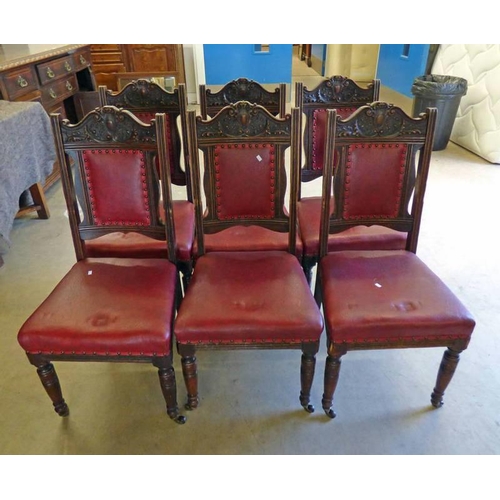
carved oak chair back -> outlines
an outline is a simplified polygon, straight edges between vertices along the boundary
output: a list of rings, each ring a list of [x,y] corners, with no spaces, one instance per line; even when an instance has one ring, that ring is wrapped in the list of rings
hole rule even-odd
[[[192,280],[177,315],[174,328],[188,395],[187,409],[195,409],[199,404],[195,353],[198,348],[232,349],[302,349],[300,403],[309,413],[315,410],[309,402],[319,341],[323,328],[322,318],[295,252],[296,238],[296,209],[300,164],[300,118],[298,108],[283,118],[275,117],[261,106],[244,100],[224,107],[213,119],[203,120],[190,110],[188,118],[191,172],[195,205],[198,252]],[[250,225],[263,227],[281,234],[288,233],[288,247],[284,249],[265,249],[251,250],[247,247],[233,251],[208,249],[203,238],[227,228]],[[285,153],[291,147],[290,158],[289,214],[283,208],[286,188]],[[206,200],[206,211],[201,200],[199,149],[204,157],[204,189]]]
[[[168,92],[159,85],[144,79],[139,79],[128,83],[120,92],[112,92],[104,86],[99,86],[99,97],[102,106],[108,104],[130,111],[144,123],[149,123],[157,112],[165,114],[166,120],[166,138],[168,159],[170,165],[171,183],[181,186],[186,185],[186,192],[187,200],[181,199],[173,201],[174,221],[176,231],[177,261],[179,269],[182,273],[184,289],[187,287],[192,270],[192,248],[194,240],[194,208],[192,203],[191,186],[189,179],[186,115],[187,109],[187,102],[185,85],[181,84],[172,92]],[[94,256],[120,256],[124,255],[156,258],[160,258],[165,251],[162,246],[135,235],[112,235],[107,238],[93,242],[90,250]],[[182,144],[185,172],[181,168],[180,162],[181,156],[181,142],[178,124],[180,119],[182,138]],[[157,161],[158,173],[159,166]]]
[[[433,406],[441,407],[443,394],[453,375],[461,351],[467,347],[475,324],[471,315],[447,286],[416,255],[417,245],[436,122],[437,109],[429,108],[417,118],[408,117],[400,108],[386,103],[376,102],[359,109],[346,120],[340,119],[336,110],[328,110],[325,166],[320,235],[320,258],[316,288],[317,301],[322,303],[327,333],[328,353],[325,368],[323,409],[330,418],[336,417],[332,407],[333,395],[338,381],[341,357],[350,350],[428,347],[444,346],[448,348],[444,354],[431,400]],[[406,250],[341,251],[328,253],[328,234],[341,232],[358,225],[367,226],[384,226],[406,234]],[[332,177],[334,186],[333,205],[330,209]]]
[[[139,79],[128,83],[120,92],[114,92],[103,86],[98,86],[100,106],[110,105],[129,110],[143,122],[148,123],[154,118],[156,113],[164,113],[166,117],[166,135],[171,173],[171,182],[176,185],[187,187],[188,200],[192,201],[189,182],[186,176],[187,172],[181,169],[181,149],[183,149],[184,165],[188,165],[186,117],[187,103],[185,84],[181,83],[173,92],[169,92],[156,83],[145,79]],[[180,116],[181,132],[179,134],[178,120]]]
[[[295,119],[288,115],[284,118],[276,118],[262,106],[245,101],[241,101],[224,107],[213,119],[204,120],[193,111],[188,112],[189,139],[193,170],[193,189],[195,202],[198,255],[205,253],[204,234],[212,234],[236,225],[257,226],[284,233],[288,231],[289,251],[295,253],[297,229],[296,201],[298,186],[295,167],[291,169],[289,209],[286,213],[284,206],[287,183],[285,164],[285,151],[292,146],[291,155],[292,165],[298,164],[300,141],[298,130],[298,110],[295,111]],[[200,169],[198,149],[202,151],[204,160],[204,177],[203,181],[206,206],[203,216],[199,179]]]
[[[70,124],[68,120],[62,120],[60,114],[53,114],[51,118],[58,157],[61,162],[61,175],[77,260],[86,258],[86,241],[113,233],[138,233],[153,239],[166,241],[167,258],[172,262],[176,262],[175,249],[175,231],[173,221],[167,151],[165,141],[165,115],[157,114],[152,124],[145,124],[129,111],[112,106],[103,106],[87,114],[83,120],[76,124]],[[161,205],[156,158],[159,159],[160,174],[167,181],[161,183],[163,198],[163,211]]]
[[[375,79],[365,88],[361,87],[353,80],[343,76],[332,76],[322,82],[312,90],[307,89],[302,82],[297,82],[295,89],[295,106],[299,107],[305,116],[304,141],[304,150],[305,162],[302,168],[301,177],[304,182],[313,180],[321,176],[323,171],[326,124],[326,110],[335,108],[342,118],[346,118],[361,106],[379,100],[380,80]]]
[[[52,361],[152,363],[157,368],[162,392],[166,403],[168,415],[178,423],[186,422],[178,411],[172,347],[174,317],[179,299],[179,276],[175,263],[175,242],[164,114],[156,114],[150,124],[144,124],[130,112],[113,106],[104,106],[88,113],[82,121],[73,125],[58,114],[50,115],[77,261],[44,301],[25,322],[18,333],[18,340],[37,372],[57,414],[64,417],[70,414]],[[86,258],[86,241],[114,232],[137,232],[151,238],[165,241],[169,258]],[[156,158],[162,178],[163,212],[159,206],[160,199]]]
[[[221,109],[229,104],[233,104],[239,101],[246,101],[263,106],[272,114],[284,118],[286,113],[286,84],[282,83],[272,92],[268,91],[260,84],[252,80],[245,78],[239,78],[225,84],[222,89],[214,93],[203,84],[199,86],[201,117],[206,120],[209,117],[214,117]]]
[[[296,104],[302,111],[305,118],[304,135],[304,162],[301,172],[301,180],[307,182],[322,176],[324,159],[327,109],[336,109],[339,116],[345,119],[361,106],[379,100],[380,80],[374,80],[366,87],[362,87],[352,80],[342,76],[332,76],[319,84],[316,88],[309,90],[300,82],[296,83],[295,94]],[[333,234],[329,239],[329,249],[334,250],[358,250],[363,249],[388,250],[405,248],[405,235],[388,228],[374,225],[370,227],[355,227],[349,232]],[[313,196],[302,197],[299,190],[298,216],[303,248],[303,268],[310,282],[312,278],[312,269],[317,263],[319,251],[319,232],[321,208],[321,198]]]
[[[333,147],[327,143],[326,153],[329,164],[328,176],[324,184],[325,188],[331,187],[333,171],[332,161],[337,164],[333,178],[333,208],[327,208],[333,214],[324,220],[325,215],[322,211],[320,242],[320,258],[327,254],[327,236],[357,226],[384,226],[407,234],[406,251],[416,252],[425,189],[430,160],[431,149],[434,132],[436,109],[430,109],[424,117],[411,118],[401,108],[379,101],[363,107],[344,121],[335,109],[337,120]],[[337,156],[335,160],[330,161],[332,155]],[[328,229],[322,226],[328,222]],[[418,166],[415,161],[418,155]]]

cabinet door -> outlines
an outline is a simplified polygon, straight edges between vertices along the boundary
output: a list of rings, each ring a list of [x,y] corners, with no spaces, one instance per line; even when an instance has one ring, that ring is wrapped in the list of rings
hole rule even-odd
[[[105,85],[109,89],[114,91],[118,90],[117,83],[116,74],[127,71],[126,57],[123,52],[121,45],[99,44],[91,44],[91,51],[92,67],[97,87],[98,85]]]
[[[140,45],[134,44],[129,44],[124,46],[126,49],[131,72],[139,72],[168,73],[174,75],[177,83],[185,83],[184,65],[182,45],[178,44],[161,45],[151,44],[144,44]]]

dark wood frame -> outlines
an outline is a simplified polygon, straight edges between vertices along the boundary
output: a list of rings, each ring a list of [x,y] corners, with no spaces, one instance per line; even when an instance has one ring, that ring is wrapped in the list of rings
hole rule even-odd
[[[165,113],[169,116],[170,124],[170,143],[173,147],[173,156],[175,163],[171,167],[171,175],[172,183],[181,186],[186,185],[187,197],[188,201],[193,202],[191,186],[189,179],[189,154],[187,140],[187,109],[188,105],[185,84],[180,82],[174,92],[168,92],[159,85],[146,79],[139,79],[131,82],[118,92],[114,92],[101,85],[98,90],[101,107],[108,104],[132,111]],[[183,287],[187,290],[193,267],[192,260],[178,261],[177,265],[183,276]],[[180,137],[182,137],[183,155],[185,171],[182,170],[180,165],[181,149]],[[177,119],[180,114],[181,133],[179,134]]]
[[[407,232],[407,240],[406,251],[416,253],[425,190],[433,144],[437,112],[436,108],[429,108],[417,118],[408,117],[401,109],[387,103],[375,102],[356,111],[349,119],[341,120],[334,109],[328,111],[327,126],[327,137],[325,149],[325,170],[323,178],[321,223],[320,232],[320,260],[328,254],[328,235],[358,225],[381,225],[401,231]],[[347,170],[347,149],[350,144],[375,143],[382,144],[404,143],[408,145],[406,174],[398,214],[393,218],[367,218],[348,221],[342,218],[344,198],[343,191]],[[431,396],[432,405],[437,408],[442,406],[444,392],[452,378],[459,359],[459,355],[467,346],[469,341],[462,339],[421,339],[403,338],[393,341],[342,343],[335,344],[331,342],[326,320],[328,353],[325,368],[322,408],[331,419],[337,416],[332,408],[333,396],[338,382],[341,358],[347,351],[356,350],[413,348],[420,347],[447,347],[440,366],[435,387]],[[322,286],[321,266],[319,267],[316,283],[315,295],[319,306],[322,302],[321,292]],[[334,214],[330,216],[330,208],[332,179],[334,184]],[[418,165],[415,171],[416,150],[420,150]],[[413,192],[413,198],[411,212],[407,210]],[[334,166],[334,151],[337,151],[338,161]]]
[[[51,120],[58,160],[61,166],[61,175],[77,262],[85,259],[85,240],[93,238],[112,232],[121,231],[126,232],[133,231],[158,239],[167,239],[168,260],[175,265],[175,234],[173,222],[170,176],[165,138],[165,114],[157,114],[151,124],[143,124],[129,112],[110,105],[90,112],[79,124],[71,125],[68,120],[61,120],[60,114],[51,114]],[[83,180],[85,176],[81,151],[95,148],[118,149],[139,149],[145,152],[145,161],[147,185],[151,195],[150,202],[151,226],[139,227],[121,226],[115,225],[95,226],[87,192]],[[57,374],[51,361],[84,361],[143,362],[152,363],[158,370],[161,388],[166,402],[168,415],[175,421],[182,424],[187,420],[178,412],[175,376],[173,365],[173,350],[167,356],[93,355],[82,355],[67,353],[33,354],[27,353],[28,359],[36,368],[42,384],[53,403],[56,412],[61,416],[69,416],[69,409],[63,397]],[[159,157],[160,171],[163,178],[162,189],[165,217],[165,224],[160,221],[158,213],[159,194],[155,156]],[[76,182],[81,184],[80,192],[84,194],[84,202],[80,205],[85,217],[80,218],[77,194],[73,177],[74,164]],[[180,284],[177,277],[176,289],[180,291]],[[173,332],[174,314],[170,324]],[[116,132],[122,126],[123,135]],[[120,137],[127,137],[120,142]]]
[[[171,179],[173,184],[186,187],[188,200],[192,202],[192,197],[189,179],[188,163],[186,113],[187,109],[187,100],[185,84],[179,83],[174,92],[169,92],[159,85],[146,79],[138,79],[128,83],[120,92],[114,92],[103,86],[98,87],[100,106],[111,105],[134,112],[166,113],[169,117],[170,123],[170,142],[173,147],[173,156],[175,163],[171,167]],[[180,165],[181,151],[181,138],[182,136],[184,162],[186,170],[182,170]],[[181,131],[180,134],[176,121],[180,115]]]
[[[257,225],[281,232],[289,231],[289,253],[296,255],[297,213],[296,206],[300,179],[299,175],[301,154],[300,127],[300,111],[296,108],[292,109],[292,114],[281,118],[274,117],[262,106],[244,101],[226,106],[212,119],[204,120],[193,111],[188,111],[188,122],[192,188],[195,204],[198,258],[205,254],[204,233],[214,233],[235,225]],[[277,149],[276,172],[276,184],[280,186],[276,191],[275,205],[277,213],[276,221],[262,219],[217,221],[213,209],[213,201],[216,195],[214,184],[214,147],[218,144],[234,144],[243,142],[247,144],[267,142],[275,144]],[[243,343],[235,342],[218,344],[211,342],[200,344],[181,343],[177,340],[177,350],[181,357],[182,369],[187,391],[186,410],[196,409],[199,403],[198,391],[196,349],[302,349],[300,402],[306,411],[312,413],[315,409],[310,403],[310,392],[313,380],[317,353],[319,349],[319,342],[289,343]],[[285,194],[286,182],[284,157],[287,147],[291,147],[290,190],[289,216],[282,209]],[[204,182],[208,213],[204,215],[201,194],[200,168],[198,150],[203,150],[205,161],[205,175]]]
[[[365,88],[361,87],[353,80],[343,76],[337,75],[326,79],[310,91],[302,82],[296,82],[295,91],[295,106],[299,108],[305,117],[305,123],[303,135],[304,152],[305,162],[301,170],[301,182],[308,182],[322,176],[323,170],[313,169],[312,165],[313,129],[314,112],[319,109],[337,109],[359,107],[378,100],[380,92],[380,80],[375,79]],[[318,261],[318,255],[304,255],[302,261],[303,269],[310,284],[312,280],[312,270]],[[302,193],[299,189],[299,201]]]
[[[201,192],[200,187],[197,183],[197,178],[193,178],[193,191],[195,200],[196,222],[196,233],[198,248],[198,257],[204,254],[203,235],[214,233],[235,225],[257,225],[276,231],[289,233],[289,246],[291,254],[295,252],[297,228],[295,199],[297,186],[294,180],[295,173],[292,167],[291,178],[291,191],[290,212],[288,216],[283,209],[286,187],[285,151],[292,143],[292,120],[290,114],[282,119],[273,116],[262,106],[245,101],[241,101],[227,106],[212,119],[204,120],[193,111],[188,111],[188,123],[191,165],[191,172],[200,170],[198,149],[202,150],[204,157],[204,176],[203,180],[207,203],[207,211],[202,217]],[[219,220],[216,213],[215,163],[214,148],[220,144],[260,144],[264,142],[276,145],[275,162],[276,187],[274,197],[274,203],[276,214],[272,220],[255,218],[232,220]],[[292,158],[292,165],[297,160]],[[299,118],[294,118],[294,124]],[[292,149],[292,155],[296,154]]]
[[[233,104],[239,101],[246,101],[261,105],[265,108],[272,114],[284,118],[286,114],[286,84],[282,83],[273,92],[267,91],[260,83],[244,78],[238,78],[227,83],[218,91],[214,93],[203,84],[199,86],[200,107],[201,117],[205,120],[210,117],[214,117],[220,110],[229,104]]]
[[[311,157],[313,130],[313,115],[316,110],[323,109],[357,108],[378,100],[380,91],[380,80],[375,79],[365,88],[361,87],[353,80],[343,76],[336,75],[326,79],[310,91],[302,82],[296,82],[295,89],[295,104],[305,116],[304,141],[305,162],[301,171],[301,182],[311,181],[322,176],[322,170],[313,170],[311,163]]]

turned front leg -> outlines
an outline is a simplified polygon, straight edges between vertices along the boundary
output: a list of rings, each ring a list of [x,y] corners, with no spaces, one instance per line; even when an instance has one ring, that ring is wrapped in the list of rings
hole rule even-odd
[[[187,401],[185,408],[189,410],[193,410],[198,407],[199,403],[198,390],[197,366],[194,347],[190,346],[179,346],[179,352],[181,356],[181,362],[184,380],[187,392]]]
[[[59,416],[64,417],[69,415],[69,409],[63,397],[58,377],[54,367],[51,362],[45,361],[38,364],[36,364],[37,368],[37,372],[44,388],[52,402],[56,412]]]
[[[439,369],[435,387],[431,396],[431,403],[435,408],[439,408],[444,404],[443,399],[444,393],[454,374],[459,361],[461,351],[456,351],[448,347],[444,354]]]
[[[322,406],[327,416],[333,419],[337,416],[332,407],[334,394],[338,382],[341,363],[341,356],[345,353],[341,352],[329,352],[325,363],[324,384],[324,391],[322,401]]]
[[[313,405],[310,404],[310,397],[311,389],[314,377],[316,362],[316,354],[319,348],[319,342],[317,343],[309,344],[305,344],[302,346],[301,367],[301,383],[300,402],[304,409],[309,413],[313,413],[315,409]]]
[[[162,391],[167,407],[167,413],[171,419],[173,419],[176,423],[183,424],[186,422],[186,417],[179,415],[179,411],[177,403],[177,399],[176,382],[174,368],[171,366],[161,366],[158,370],[159,378]]]

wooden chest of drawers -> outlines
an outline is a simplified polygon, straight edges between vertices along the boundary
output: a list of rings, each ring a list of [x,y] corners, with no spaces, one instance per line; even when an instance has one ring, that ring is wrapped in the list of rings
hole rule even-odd
[[[76,122],[83,117],[77,102],[79,94],[96,90],[95,81],[92,70],[90,45],[67,45],[39,53],[21,52],[10,57],[0,56],[0,99],[12,101],[40,101],[48,113],[60,113],[72,122]],[[46,189],[59,178],[59,168],[56,162],[53,172],[46,180],[44,187]]]
[[[39,87],[36,72],[34,66],[28,66],[26,67],[18,68],[4,73],[3,78],[3,83],[5,88],[6,100],[13,101],[17,100],[18,97],[38,89]]]

